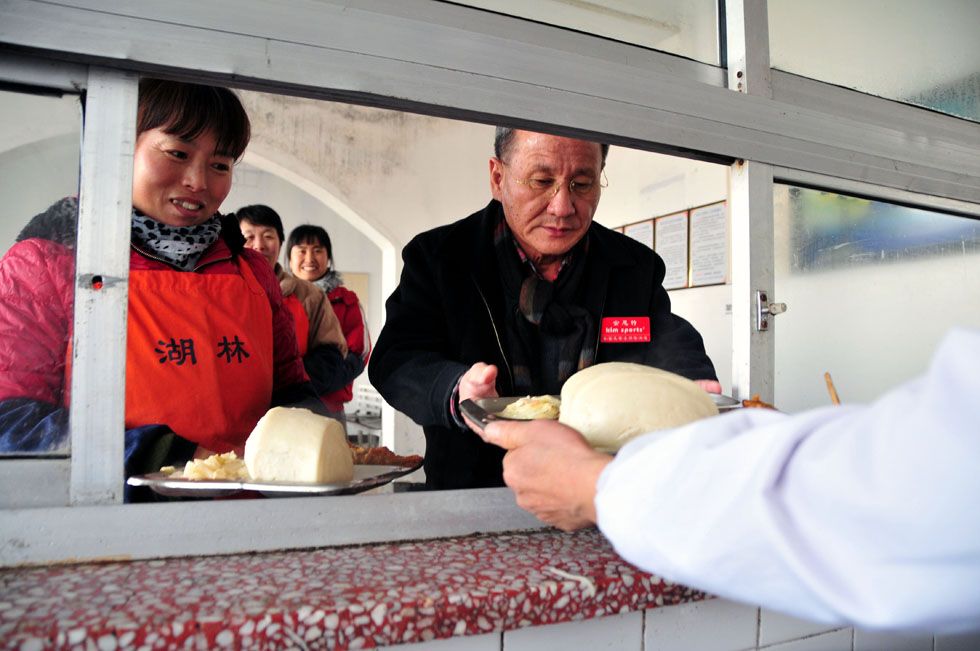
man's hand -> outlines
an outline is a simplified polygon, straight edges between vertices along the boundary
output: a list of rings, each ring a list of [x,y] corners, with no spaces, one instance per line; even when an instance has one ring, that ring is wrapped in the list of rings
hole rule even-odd
[[[460,379],[459,388],[459,396],[460,402],[467,399],[490,398],[498,397],[495,385],[498,370],[496,366],[478,362],[469,368]]]
[[[719,381],[703,379],[701,380],[694,380],[695,383],[708,393],[721,394],[722,387]]]
[[[555,421],[537,420],[524,423],[499,421],[488,424],[483,435],[484,440],[508,450],[503,461],[504,481],[514,490],[518,505],[527,510],[543,521],[567,531],[578,529],[595,523],[596,517],[594,502],[597,478],[613,457],[594,451],[577,431]]]
[[[469,368],[460,379],[458,394],[460,403],[467,399],[492,398],[498,397],[495,385],[497,370],[496,366],[478,362]],[[470,419],[462,415],[463,420],[471,430],[482,436],[481,431]]]

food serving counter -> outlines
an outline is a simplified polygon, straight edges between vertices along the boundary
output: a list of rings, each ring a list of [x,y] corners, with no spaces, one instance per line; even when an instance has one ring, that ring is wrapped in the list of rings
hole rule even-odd
[[[621,560],[596,529],[569,534],[551,530],[285,552],[158,560],[61,565],[0,570],[0,647],[7,649],[217,649],[353,649],[403,645],[418,650],[454,649],[511,651],[570,647],[628,649],[689,648],[681,641],[703,639],[706,634],[725,642],[717,650],[757,648],[759,610],[707,597],[702,593],[645,573]],[[845,629],[817,636],[822,639],[847,639],[850,650],[852,631]],[[827,630],[808,624],[807,634]]]
[[[703,594],[646,574],[621,561],[595,530],[571,535],[552,531],[506,535],[483,535],[428,541],[257,554],[14,569],[0,572],[3,587],[0,608],[0,635],[5,648],[86,647],[93,641],[97,648],[160,648],[172,646],[199,648],[301,648],[350,649],[435,640],[601,616],[702,599]]]

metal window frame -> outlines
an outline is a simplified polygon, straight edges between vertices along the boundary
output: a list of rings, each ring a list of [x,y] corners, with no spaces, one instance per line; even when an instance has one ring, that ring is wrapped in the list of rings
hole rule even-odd
[[[907,190],[885,187],[879,185],[794,169],[776,166],[772,168],[773,182],[830,191],[850,196],[864,198],[973,218],[980,218],[980,204],[933,196],[925,195]]]
[[[0,82],[9,85],[38,88],[47,91],[57,91],[73,93],[81,93],[86,89],[88,82],[88,66],[61,61],[47,60],[15,52],[3,52],[0,58]]]
[[[768,93],[750,91],[769,67],[758,40],[767,31],[764,0],[728,0],[725,7],[729,72],[745,61],[750,93],[739,93],[723,69],[591,36],[430,0],[294,0],[287,11],[262,0],[119,2],[108,8],[96,0],[9,0],[0,6],[0,69],[70,69],[58,83],[98,80],[118,124],[98,127],[113,143],[85,154],[113,167],[104,157],[121,155],[134,73],[190,78],[260,90],[366,104],[489,123],[498,122],[599,139],[613,143],[733,164],[732,211],[738,224],[733,243],[734,385],[752,390],[772,379],[758,350],[769,345],[747,336],[746,293],[766,278],[753,253],[771,258],[771,232],[765,245],[755,244],[752,236],[771,226],[773,178],[808,178],[831,189],[860,185],[865,196],[902,196],[924,208],[980,215],[980,125],[771,70]],[[530,528],[538,522],[518,509],[506,489],[341,498],[144,505],[115,505],[116,471],[89,455],[79,463],[71,462],[71,500],[83,505],[54,507],[29,506],[0,511],[0,565],[112,557],[132,558],[319,546]],[[77,404],[75,446],[88,446],[91,434],[104,454],[116,457],[119,416],[88,397]],[[129,190],[121,176],[83,214],[82,221],[96,223],[96,207],[112,206],[114,248],[128,226]],[[94,292],[84,297],[119,332],[121,310],[114,293]],[[79,274],[106,268],[94,243],[79,255]],[[22,478],[41,463],[49,476],[64,477],[65,462],[27,462],[10,475]],[[110,371],[124,371],[124,346],[116,337]],[[114,260],[112,278],[126,279]]]
[[[124,440],[117,434],[124,430],[130,226],[132,211],[132,178],[135,142],[138,75],[95,66],[89,72],[83,133],[76,254],[70,414],[71,448],[70,500],[73,505],[122,504]]]
[[[744,400],[758,394],[766,401],[773,402],[775,362],[775,322],[765,332],[757,329],[756,316],[760,293],[771,297],[773,286],[774,235],[772,202],[773,184],[772,164],[753,160],[739,159],[731,166],[729,174],[729,206],[731,227],[732,323],[732,395]],[[766,0],[729,0],[726,5],[726,34],[729,89],[743,95],[768,100],[772,95],[768,42],[768,13]]]
[[[155,73],[192,74],[204,80],[479,121],[519,124],[557,132],[600,137],[614,143],[729,162],[737,158],[980,204],[980,126],[971,122],[816,82],[773,72],[771,97],[729,91],[723,69],[630,45],[431,0],[293,0],[288,13],[263,0],[214,0],[203,7],[194,1],[114,3],[110,10],[97,0],[62,0],[57,4],[35,0],[8,0],[0,9],[0,42],[78,61],[106,64]],[[768,28],[757,19],[756,32]]]

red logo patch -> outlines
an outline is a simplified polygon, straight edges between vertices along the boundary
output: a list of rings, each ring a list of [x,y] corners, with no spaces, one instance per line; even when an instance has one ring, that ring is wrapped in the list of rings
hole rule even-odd
[[[606,317],[602,319],[600,342],[605,343],[626,343],[651,342],[650,318],[645,316],[639,317]]]

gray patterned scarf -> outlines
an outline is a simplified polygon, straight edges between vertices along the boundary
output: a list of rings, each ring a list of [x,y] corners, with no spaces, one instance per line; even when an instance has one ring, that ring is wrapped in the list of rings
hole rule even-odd
[[[154,255],[171,265],[184,271],[192,271],[203,254],[218,239],[221,229],[221,220],[217,213],[204,222],[194,226],[178,227],[165,224],[134,210],[132,220],[132,239],[134,243],[149,250]]]
[[[343,280],[342,275],[332,269],[331,269],[322,277],[312,283],[321,288],[324,292],[328,294],[335,289],[343,284]]]

